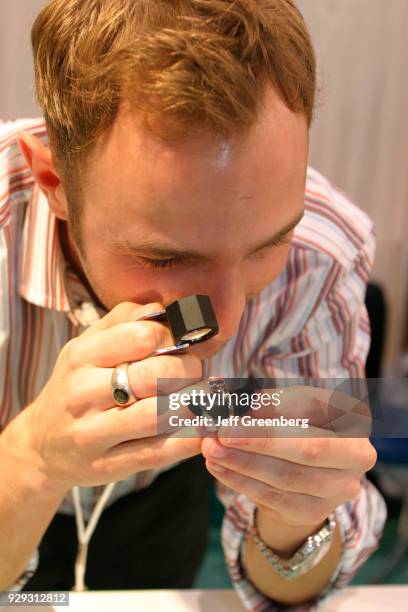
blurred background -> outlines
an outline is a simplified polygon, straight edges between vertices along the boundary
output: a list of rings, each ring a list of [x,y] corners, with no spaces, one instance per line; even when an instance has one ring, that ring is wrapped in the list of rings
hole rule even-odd
[[[310,163],[350,196],[352,200],[369,214],[375,222],[377,235],[377,252],[369,299],[373,328],[374,357],[368,375],[392,374],[408,375],[408,241],[406,237],[408,226],[408,72],[406,66],[408,55],[408,0],[296,0],[311,32],[317,54],[320,92],[311,137]],[[45,0],[0,0],[0,118],[7,119],[35,116],[41,114],[33,99],[33,73],[29,38],[30,26]],[[381,452],[378,468],[370,475],[386,496],[390,514],[380,549],[356,576],[355,583],[363,583],[376,580],[379,572],[387,572],[389,555],[397,555],[399,564],[383,579],[388,582],[408,582],[408,492],[406,438],[399,454],[395,455],[396,444],[393,440],[393,453]],[[197,581],[197,587],[223,588],[230,585],[219,543],[219,531],[223,510],[214,495],[208,555]],[[395,467],[389,476],[386,465]]]

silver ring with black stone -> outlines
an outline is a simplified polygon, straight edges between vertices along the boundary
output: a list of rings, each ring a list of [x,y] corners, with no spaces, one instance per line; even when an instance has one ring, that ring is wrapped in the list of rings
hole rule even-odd
[[[112,373],[111,382],[112,396],[116,405],[120,407],[125,407],[138,401],[133,392],[130,385],[128,375],[128,370],[129,362],[125,362],[115,367]]]
[[[116,406],[125,407],[138,401],[131,388],[128,376],[128,368],[131,362],[125,362],[115,367],[112,373],[111,382],[112,396]],[[148,357],[172,354],[185,353],[189,345],[186,343],[179,343],[181,344],[158,349],[152,352]]]

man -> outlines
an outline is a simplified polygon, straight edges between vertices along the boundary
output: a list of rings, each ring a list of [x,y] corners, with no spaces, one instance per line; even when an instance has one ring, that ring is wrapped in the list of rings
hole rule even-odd
[[[384,502],[363,475],[376,461],[369,439],[288,438],[239,440],[155,435],[156,378],[205,380],[209,375],[282,377],[362,377],[369,344],[369,328],[363,302],[374,251],[373,225],[367,216],[307,165],[308,131],[312,120],[315,90],[315,65],[312,47],[302,18],[291,0],[181,0],[172,4],[156,0],[51,0],[36,19],[32,33],[38,97],[44,112],[46,132],[42,121],[22,121],[2,125],[1,242],[1,291],[0,588],[21,588],[41,570],[35,550],[60,513],[73,513],[71,487],[82,486],[89,514],[105,483],[117,481],[106,514],[121,502],[124,512],[132,491],[150,500],[156,488],[190,464],[183,460],[203,454],[226,508],[222,545],[233,584],[248,609],[271,609],[315,600],[347,582],[378,543],[384,519]],[[185,354],[149,357],[154,349],[172,344],[169,330],[157,321],[135,321],[180,297],[197,293],[210,295],[219,324],[219,334]],[[330,528],[332,537],[320,561],[305,563],[299,577],[279,571],[308,538]],[[113,405],[110,380],[114,367],[129,362],[128,379],[137,401],[124,409]],[[164,538],[172,527],[164,522],[173,502],[161,496],[140,519],[163,503]],[[105,589],[117,583],[114,559],[105,580]],[[50,557],[50,573],[64,553],[62,544]],[[169,555],[183,554],[181,531]],[[279,559],[277,566],[264,556],[265,546]],[[139,533],[149,551],[153,534]],[[186,522],[194,521],[194,511],[187,509]],[[150,574],[147,570],[140,584],[147,585]],[[157,568],[167,560],[156,556]],[[129,540],[129,550],[139,542]]]

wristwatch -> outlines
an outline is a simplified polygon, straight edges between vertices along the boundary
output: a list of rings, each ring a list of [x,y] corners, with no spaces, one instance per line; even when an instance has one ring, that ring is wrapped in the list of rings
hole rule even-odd
[[[278,573],[287,580],[293,579],[308,572],[320,562],[327,553],[332,542],[336,526],[336,520],[334,512],[330,514],[323,527],[316,533],[308,537],[306,541],[294,554],[290,559],[283,562],[277,554],[269,547],[263,541],[260,536],[257,525],[257,508],[255,508],[252,530],[253,539],[257,547]]]

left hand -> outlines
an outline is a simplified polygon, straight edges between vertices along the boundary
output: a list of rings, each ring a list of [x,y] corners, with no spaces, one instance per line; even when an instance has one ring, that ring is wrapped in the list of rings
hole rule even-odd
[[[263,517],[267,515],[285,525],[296,527],[306,527],[306,531],[313,532],[313,526],[320,525],[337,506],[356,497],[359,493],[361,478],[376,462],[376,452],[367,437],[340,437],[330,429],[312,427],[308,431],[292,429],[281,438],[275,428],[269,428],[265,437],[245,437],[245,431],[239,439],[236,428],[230,437],[223,437],[220,429],[216,437],[205,438],[202,443],[202,452],[205,457],[208,470],[220,481],[234,490],[245,495],[256,504]],[[285,406],[280,407],[279,414],[289,417],[315,416],[311,420],[314,426],[319,421],[327,425],[328,406],[333,400],[333,391],[308,387],[285,389]],[[352,426],[361,415],[367,420],[367,411],[361,409],[361,403],[341,393],[341,411],[350,410]],[[251,416],[272,416],[258,413],[251,411]],[[351,413],[357,402],[358,410]],[[302,405],[301,415],[298,408],[292,407]],[[340,406],[336,402],[337,414]]]

